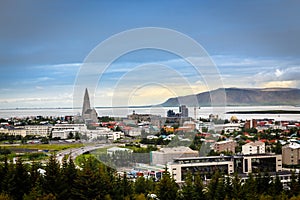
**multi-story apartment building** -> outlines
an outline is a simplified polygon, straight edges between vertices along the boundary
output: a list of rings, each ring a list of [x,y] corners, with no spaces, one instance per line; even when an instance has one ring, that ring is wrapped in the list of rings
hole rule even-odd
[[[215,143],[213,147],[214,151],[219,152],[230,152],[235,153],[235,148],[237,145],[237,143],[236,142],[232,140],[227,140],[229,141],[220,141]]]
[[[256,142],[251,142],[246,144],[242,146],[242,154],[246,155],[253,154],[265,154],[265,143],[260,141],[254,141]]]
[[[296,143],[297,142],[293,142],[291,143],[286,145],[282,147],[282,154],[283,164],[288,165],[299,165],[300,163],[300,144]]]

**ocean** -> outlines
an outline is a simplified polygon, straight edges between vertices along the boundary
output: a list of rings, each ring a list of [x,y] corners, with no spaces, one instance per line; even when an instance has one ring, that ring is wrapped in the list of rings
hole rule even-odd
[[[288,110],[299,111],[300,107],[288,106],[246,106],[232,107],[227,107],[189,107],[189,116],[195,118],[208,118],[210,114],[218,115],[221,119],[230,119],[231,116],[235,115],[239,119],[245,120],[248,119],[264,119],[287,120],[291,120],[300,121],[300,114],[244,114],[238,113],[230,114],[226,114],[226,112],[235,111],[252,111],[275,110]],[[20,117],[35,116],[59,116],[76,115],[80,113],[82,109],[62,108],[38,108],[34,109],[0,109],[0,118]],[[159,115],[163,117],[167,115],[167,110],[172,110],[176,113],[180,112],[179,111],[178,107],[137,107],[133,108],[96,108],[99,116],[124,117],[134,112],[138,114],[148,114]]]

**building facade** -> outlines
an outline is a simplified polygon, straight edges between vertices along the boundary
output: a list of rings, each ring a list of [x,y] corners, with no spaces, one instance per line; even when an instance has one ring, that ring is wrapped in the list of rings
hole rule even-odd
[[[260,141],[254,141],[256,142],[251,142],[246,144],[242,146],[242,154],[246,155],[253,154],[265,154],[265,143]]]
[[[174,178],[176,182],[180,182],[184,181],[187,174],[189,172],[193,174],[199,173],[203,180],[210,179],[216,171],[218,171],[225,174],[230,175],[236,172],[240,175],[244,175],[245,176],[250,173],[268,172],[273,173],[277,173],[282,172],[282,155],[270,155],[264,154],[262,155],[251,155],[229,156],[216,156],[198,157],[178,158],[174,159],[174,162],[167,165],[168,169],[170,173]]]
[[[227,140],[229,141],[220,141],[215,143],[213,147],[214,151],[219,152],[230,152],[235,153],[235,148],[237,145],[237,143],[236,142],[232,140]]]
[[[150,161],[152,165],[158,165],[156,164],[164,165],[168,163],[173,161],[174,158],[187,157],[194,157],[199,155],[198,151],[195,151],[191,149],[188,147],[180,146],[182,147],[164,148],[159,149],[161,150],[156,151],[152,151],[150,154]]]
[[[293,142],[291,143],[286,145],[282,147],[282,154],[283,164],[288,165],[299,165],[300,163],[300,144],[296,143],[297,142]]]

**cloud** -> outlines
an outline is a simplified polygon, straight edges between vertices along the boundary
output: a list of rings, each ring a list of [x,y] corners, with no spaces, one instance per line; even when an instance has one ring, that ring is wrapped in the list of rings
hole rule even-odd
[[[268,88],[277,87],[290,88],[294,88],[298,86],[299,82],[295,81],[272,81],[268,82],[262,83],[262,87]]]
[[[254,77],[255,81],[256,79],[256,84],[263,87],[300,87],[300,67],[288,67],[284,68],[277,68],[272,70],[259,72]]]

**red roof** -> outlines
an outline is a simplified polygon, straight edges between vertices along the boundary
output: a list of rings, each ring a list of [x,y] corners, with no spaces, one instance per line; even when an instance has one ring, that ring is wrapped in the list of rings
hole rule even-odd
[[[266,143],[268,140],[266,139],[260,139],[259,141]]]

